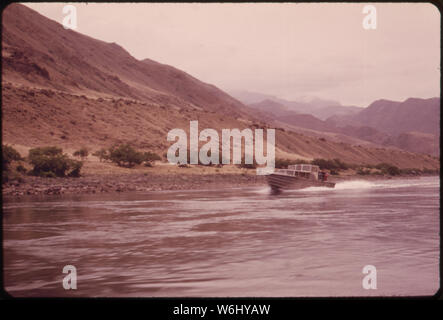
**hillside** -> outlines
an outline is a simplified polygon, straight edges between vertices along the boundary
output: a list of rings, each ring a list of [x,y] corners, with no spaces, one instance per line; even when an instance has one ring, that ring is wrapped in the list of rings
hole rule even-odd
[[[223,128],[271,128],[270,124],[263,123],[256,112],[212,85],[204,83],[180,70],[148,59],[139,61],[118,45],[97,40],[64,28],[59,24],[20,4],[12,4],[3,11],[2,92],[2,131],[3,143],[13,144],[25,155],[30,146],[57,145],[70,152],[84,145],[93,151],[117,143],[127,142],[142,150],[151,150],[163,155],[171,143],[166,141],[167,132],[175,127],[189,130],[189,120],[199,120],[199,129],[213,128],[219,131]],[[439,166],[438,160],[434,158],[397,150],[364,147],[324,140],[278,128],[276,135],[276,157],[289,158],[338,158],[350,163],[375,164],[381,162],[389,162],[400,167],[435,168]]]
[[[21,83],[28,86],[48,88],[90,96],[126,97],[142,100],[166,95],[172,96],[208,110],[222,110],[238,116],[242,114],[243,105],[213,85],[204,83],[177,69],[148,59],[140,61],[131,56],[126,50],[114,43],[108,43],[94,39],[71,30],[66,30],[58,23],[42,16],[23,5],[12,4],[3,13],[3,25],[2,36],[3,46],[2,57],[4,78],[16,83]]]

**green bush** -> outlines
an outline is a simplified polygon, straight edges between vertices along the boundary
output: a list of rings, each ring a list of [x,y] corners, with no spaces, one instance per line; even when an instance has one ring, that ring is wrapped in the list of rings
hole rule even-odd
[[[44,177],[63,177],[67,175],[70,176],[80,176],[80,170],[82,166],[82,162],[74,160],[69,159],[67,155],[63,153],[62,149],[57,147],[40,147],[38,148],[30,149],[28,157],[30,163],[34,166],[31,174]]]
[[[388,163],[380,163],[375,166],[375,167],[380,170],[381,170],[382,173],[385,174],[393,176],[401,174],[401,170],[397,167]]]
[[[71,169],[71,170],[68,175],[70,177],[79,177],[80,175],[80,171],[83,165],[83,162],[69,159],[69,165]]]
[[[157,161],[161,160],[161,157],[158,155],[152,152],[144,152],[143,155],[143,160],[147,162],[150,162]]]
[[[344,162],[337,158],[333,159],[333,160],[337,168],[334,169],[346,170],[350,168],[350,165]]]
[[[137,151],[132,147],[128,144],[123,144],[114,146],[109,149],[109,159],[113,162],[122,167],[132,167],[137,164],[141,164],[145,159],[145,155],[142,153]]]
[[[2,145],[2,160],[3,168],[4,170],[8,170],[10,165],[12,161],[17,161],[22,160],[22,158],[18,152],[12,147],[8,145]]]
[[[337,170],[345,170],[351,167],[347,164],[338,159],[337,158],[332,160],[326,159],[321,159],[317,158],[313,160],[312,159],[311,164],[320,166],[320,169]]]
[[[399,175],[400,175],[401,172],[399,168],[395,166],[391,166],[387,168],[387,173],[392,176]]]

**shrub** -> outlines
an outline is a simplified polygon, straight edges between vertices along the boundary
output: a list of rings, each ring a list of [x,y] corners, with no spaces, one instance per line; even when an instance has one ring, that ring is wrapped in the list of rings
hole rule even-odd
[[[89,154],[88,149],[86,147],[82,147],[81,149],[74,152],[73,154],[74,156],[79,157],[83,159],[87,157]]]
[[[17,161],[22,160],[22,158],[18,152],[12,147],[8,145],[3,145],[2,148],[2,162],[4,170],[8,170],[9,168],[10,163],[13,161]]]
[[[9,171],[5,171],[5,169],[2,173],[2,182],[10,182],[14,181],[20,183],[24,182],[25,181],[21,175],[17,172]]]
[[[375,168],[376,168],[380,170],[386,169],[391,166],[389,163],[380,163],[376,165],[375,164]]]
[[[137,164],[141,164],[144,160],[144,154],[137,151],[128,144],[123,144],[111,147],[109,150],[109,159],[115,163],[119,166],[126,167],[132,167]]]
[[[387,168],[387,173],[392,176],[399,175],[401,173],[399,168],[395,166],[391,166]]]
[[[16,171],[22,173],[22,174],[26,174],[27,172],[26,168],[22,165],[21,164],[16,167]]]
[[[161,158],[158,154],[151,152],[145,152],[143,153],[143,157],[144,165],[147,167],[152,167],[154,161],[158,161],[162,159]]]
[[[333,159],[334,163],[335,161],[336,169],[345,170],[349,169],[350,167],[351,166],[346,163],[337,158]]]
[[[56,177],[54,176],[62,177],[66,176],[66,172],[69,171],[68,176],[80,176],[80,169],[82,165],[82,162],[74,160],[69,159],[67,155],[63,153],[62,149],[57,147],[41,147],[39,148],[30,149],[28,157],[30,162],[34,167],[31,174],[39,176],[48,177]]]
[[[83,162],[80,161],[72,160],[70,158],[69,163],[71,170],[68,175],[70,177],[79,177],[80,175],[80,171],[83,165]]]
[[[159,155],[152,152],[144,152],[143,155],[143,160],[147,162],[150,162],[157,161],[161,160],[161,157]]]
[[[343,163],[339,160],[337,159],[331,160],[323,159],[318,159],[318,158],[311,161],[311,164],[316,165],[318,165],[320,168],[321,169],[336,170],[341,169],[341,166],[345,167]],[[336,160],[339,162],[337,164]]]
[[[375,166],[375,167],[380,170],[384,174],[393,175],[391,176],[399,175],[401,172],[401,170],[397,167],[388,163],[380,163]]]
[[[357,174],[362,175],[367,175],[371,174],[371,170],[369,169],[360,168],[357,170]]]
[[[277,158],[276,160],[275,158],[275,168],[281,169],[282,168],[287,168],[287,166],[293,164],[292,160],[286,159]]]
[[[439,173],[439,169],[435,169],[423,168],[422,172],[425,174],[437,174]]]
[[[98,157],[100,162],[102,162],[102,160],[109,160],[109,156],[108,152],[105,148],[101,148],[101,149],[93,153],[92,155]]]

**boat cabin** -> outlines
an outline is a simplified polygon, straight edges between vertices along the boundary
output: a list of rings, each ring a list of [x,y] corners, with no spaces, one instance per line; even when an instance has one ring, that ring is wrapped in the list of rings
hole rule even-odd
[[[318,180],[319,178],[318,174],[320,170],[319,166],[315,165],[307,164],[298,164],[294,165],[289,165],[287,169],[280,169],[276,170],[276,173],[291,176],[302,177],[308,179]]]

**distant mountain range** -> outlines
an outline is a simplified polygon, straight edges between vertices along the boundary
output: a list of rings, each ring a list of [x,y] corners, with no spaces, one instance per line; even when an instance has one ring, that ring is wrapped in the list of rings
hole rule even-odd
[[[339,102],[331,100],[326,100],[318,98],[313,98],[306,101],[292,101],[280,98],[275,96],[246,91],[234,91],[229,93],[245,104],[249,105],[258,106],[260,109],[260,103],[264,108],[263,103],[264,101],[268,103],[270,102],[277,103],[288,111],[293,111],[299,113],[310,114],[321,120],[325,120],[334,115],[352,115],[357,113],[363,109],[355,106],[342,106]]]
[[[402,102],[386,100],[378,100],[374,102],[357,114],[351,115],[336,115],[328,119],[328,122],[338,125],[362,125],[371,127],[383,132],[396,135],[400,134],[404,132],[415,131],[437,135],[440,133],[440,98],[437,97],[428,99],[410,98]]]
[[[281,99],[274,96],[245,92],[247,93],[237,93],[236,97],[241,101],[246,102],[262,97],[267,98],[259,102],[250,103],[249,106],[260,111],[266,119],[285,123],[298,127],[323,132],[338,133],[385,146],[394,146],[405,150],[435,155],[439,155],[440,113],[440,98],[421,99],[417,98],[410,98],[402,102],[386,100],[378,100],[370,104],[367,108],[347,107],[342,106],[338,103],[327,107],[323,106],[329,101],[317,99],[307,103],[302,103]]]
[[[360,108],[342,106],[334,101],[315,100],[306,102],[293,102],[273,97],[256,101],[249,106],[214,86],[203,82],[176,68],[147,59],[138,61],[119,45],[94,39],[71,30],[65,30],[62,25],[43,16],[23,5],[15,3],[7,6],[2,15],[2,142],[13,144],[25,150],[29,147],[47,145],[58,145],[70,152],[85,145],[92,151],[118,143],[128,142],[141,150],[151,150],[163,155],[171,144],[166,139],[168,131],[173,128],[189,128],[189,120],[198,120],[200,129],[213,128],[219,131],[223,128],[276,128],[276,157],[309,159],[316,158],[337,158],[350,163],[372,163],[387,162],[403,167],[436,168],[440,163],[434,158],[390,148],[351,145],[346,141],[356,141],[344,136],[343,141],[318,139],[318,135],[295,132],[288,123],[288,129],[283,128],[284,121],[314,128],[323,133],[338,127],[338,123],[353,123],[362,119],[353,117],[361,113]],[[426,141],[431,133],[403,133],[397,137],[397,144],[407,146],[417,140]],[[266,99],[270,100],[259,104],[255,104]],[[315,115],[305,116],[308,111]]]

